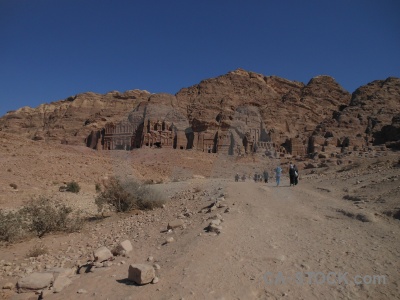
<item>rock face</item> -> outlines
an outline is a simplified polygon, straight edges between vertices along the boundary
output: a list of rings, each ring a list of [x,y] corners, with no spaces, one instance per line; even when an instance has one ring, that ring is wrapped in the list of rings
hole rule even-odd
[[[224,75],[202,81],[198,84],[180,90],[176,95],[164,94],[151,94],[146,91],[134,90],[123,93],[111,92],[104,95],[85,93],[60,101],[42,105],[34,109],[25,107],[0,117],[0,130],[18,134],[34,140],[87,146],[93,149],[128,149],[150,146],[165,146],[180,149],[192,148],[202,151],[239,154],[257,151],[273,156],[289,153],[296,155],[318,152],[336,152],[348,147],[362,147],[375,144],[385,144],[389,147],[398,147],[398,137],[400,106],[400,78],[391,78],[374,81],[357,89],[352,95],[346,91],[331,77],[323,75],[314,77],[306,84],[273,76],[267,76],[239,69]]]
[[[349,105],[342,105],[337,111],[333,112],[332,118],[327,118],[317,126],[312,137],[312,147],[317,146],[318,150],[322,148],[337,147],[348,148],[352,150],[360,149],[367,146],[387,144],[389,146],[398,147],[400,122],[400,79],[391,77],[385,80],[378,80],[370,83],[357,89],[352,95]]]
[[[36,108],[24,107],[17,110],[9,112],[0,119],[0,128],[4,131],[18,134],[37,141],[44,140],[59,143],[63,143],[77,145],[83,145],[85,139],[92,131],[96,131],[102,128],[107,122],[119,120],[126,117],[136,106],[138,102],[149,99],[150,93],[146,91],[132,90],[124,93],[112,92],[102,95],[90,92],[76,95],[63,100],[47,104],[43,104]]]
[[[203,81],[199,84],[178,92],[177,97],[179,104],[187,105],[188,117],[194,131],[198,131],[219,128],[233,128],[240,136],[250,128],[260,128],[261,133],[266,136],[259,138],[265,141],[271,140],[280,145],[292,138],[299,137],[303,140],[307,128],[313,128],[326,117],[330,115],[339,105],[348,103],[351,95],[346,91],[329,76],[320,76],[313,78],[306,86],[302,83],[288,80],[274,76],[267,77],[240,69],[219,77]]]

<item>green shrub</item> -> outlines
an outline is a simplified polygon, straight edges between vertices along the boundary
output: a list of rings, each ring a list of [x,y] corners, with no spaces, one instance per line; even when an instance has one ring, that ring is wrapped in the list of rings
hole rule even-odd
[[[98,207],[99,212],[102,212],[106,206],[117,212],[126,212],[134,209],[147,210],[162,206],[165,202],[165,201],[161,193],[146,185],[140,184],[134,181],[122,181],[117,178],[111,178],[101,193],[96,197],[95,202]]]
[[[51,232],[61,231],[70,232],[78,231],[83,225],[83,219],[79,212],[72,214],[72,209],[64,204],[50,200],[44,197],[40,197],[37,199],[32,200],[20,210],[28,221],[29,231],[34,232],[39,237]]]
[[[77,193],[80,191],[80,188],[79,184],[74,181],[67,183],[67,186],[66,191],[70,192]]]
[[[0,241],[7,242],[14,242],[23,239],[27,234],[27,230],[28,226],[26,221],[23,215],[20,211],[13,212],[13,211],[8,212],[4,212],[0,210]]]

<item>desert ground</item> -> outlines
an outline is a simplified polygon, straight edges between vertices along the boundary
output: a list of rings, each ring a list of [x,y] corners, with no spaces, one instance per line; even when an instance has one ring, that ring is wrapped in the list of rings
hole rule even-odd
[[[159,149],[147,148],[134,151],[97,151],[84,147],[48,144],[42,141],[31,141],[0,132],[0,208],[5,211],[17,209],[33,198],[41,195],[60,200],[74,208],[85,212],[88,220],[82,230],[72,233],[56,233],[11,244],[2,243],[0,262],[0,296],[4,299],[38,299],[40,291],[19,293],[15,286],[18,280],[34,272],[43,272],[56,267],[72,270],[69,284],[56,294],[50,287],[43,291],[43,299],[317,299],[400,299],[400,244],[399,240],[400,226],[400,153],[389,151],[378,153],[354,153],[341,159],[341,163],[288,157],[273,159],[260,155],[236,157],[185,150]],[[167,198],[165,206],[148,211],[136,211],[128,213],[111,213],[100,219],[94,200],[96,196],[95,184],[115,175],[149,183]],[[134,249],[124,256],[117,256],[102,267],[84,268],[87,262],[93,260],[93,251],[102,246],[111,249],[123,240],[130,240]],[[128,268],[130,264],[145,264],[156,265],[157,283],[138,285],[128,280]],[[255,182],[249,178],[245,181],[234,182],[235,173],[251,175],[266,168],[271,175],[268,183]],[[300,167],[300,180],[298,186],[290,187],[287,172],[289,160]],[[59,191],[60,186],[72,180],[78,182],[82,190],[77,194]],[[49,253],[35,258],[26,257],[30,250],[37,245],[44,245]],[[276,186],[272,171],[279,163],[284,171],[280,186]],[[219,232],[205,230],[212,219],[222,220]],[[183,221],[183,226],[167,231],[168,224],[178,219]],[[315,167],[304,168],[309,163]]]

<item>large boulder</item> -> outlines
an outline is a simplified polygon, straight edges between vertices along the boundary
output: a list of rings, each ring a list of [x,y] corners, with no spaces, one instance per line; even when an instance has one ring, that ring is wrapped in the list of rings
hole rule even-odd
[[[129,280],[141,285],[149,283],[155,278],[155,271],[153,267],[153,266],[145,264],[131,264],[129,267],[128,274],[128,278]]]
[[[38,273],[33,273],[29,275],[18,280],[17,285],[18,291],[21,292],[27,292],[31,291],[40,290],[49,287],[52,283],[54,279],[54,277],[52,273],[40,273],[36,272]]]

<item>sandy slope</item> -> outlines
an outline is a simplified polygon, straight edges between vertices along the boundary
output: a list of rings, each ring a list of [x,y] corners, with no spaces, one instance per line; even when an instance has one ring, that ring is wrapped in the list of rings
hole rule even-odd
[[[199,216],[204,217],[203,213],[193,217],[191,226],[173,233],[177,242],[162,246],[162,237],[168,235],[149,229],[150,237],[141,247],[135,246],[134,254],[121,266],[114,266],[92,273],[80,275],[62,293],[50,295],[46,299],[279,299],[398,299],[400,289],[398,267],[400,252],[398,237],[400,227],[397,220],[375,218],[375,222],[362,222],[337,212],[337,208],[350,209],[351,204],[331,197],[305,180],[297,187],[289,187],[285,179],[280,188],[271,183],[267,185],[248,181],[236,183],[224,180],[202,180],[195,185],[212,188],[222,187],[228,204],[231,208],[230,213],[224,213],[223,232],[216,236],[202,231],[206,224],[199,221]],[[149,255],[153,255],[162,268],[159,272],[160,282],[154,285],[138,286],[132,285],[126,280],[128,264],[144,262]],[[321,272],[327,276],[329,272],[342,273],[347,272],[347,284],[337,282],[338,278],[330,277],[334,284],[322,283],[323,274],[315,282],[314,277],[307,277],[306,272]],[[354,275],[386,275],[386,284],[370,284],[354,285]],[[303,277],[304,283],[292,282],[283,282],[279,272],[286,278],[295,278],[296,274]],[[82,287],[89,293],[81,295],[76,294]],[[272,272],[271,277],[265,276],[266,272]]]
[[[57,146],[29,141],[2,133],[0,152],[0,208],[18,207],[35,195],[45,194],[92,214],[96,211],[94,185],[106,176],[116,174],[135,177],[159,183],[151,186],[160,190],[169,199],[165,207],[139,215],[129,214],[113,215],[105,220],[90,222],[81,232],[69,234],[55,234],[0,248],[0,287],[8,282],[15,283],[30,268],[40,272],[46,265],[70,268],[91,258],[93,250],[103,245],[111,248],[124,239],[132,240],[134,251],[127,257],[117,257],[111,266],[76,275],[72,284],[59,293],[46,295],[46,299],[282,299],[400,299],[400,243],[398,239],[400,231],[400,221],[384,213],[400,211],[399,193],[400,183],[399,153],[388,153],[381,157],[350,157],[344,165],[300,171],[302,179],[297,187],[289,187],[285,176],[281,187],[275,187],[274,183],[233,182],[233,173],[252,175],[267,167],[270,171],[279,161],[256,157],[234,158],[199,152],[147,149],[134,152],[95,152],[86,148],[61,145]],[[162,268],[156,272],[160,283],[141,286],[136,286],[127,281],[128,267],[130,263],[145,263],[150,255]],[[218,235],[205,232],[209,217],[220,213],[224,219],[222,233]],[[26,258],[27,252],[41,242],[49,248],[49,255],[32,261]],[[354,284],[355,275],[368,276],[385,275],[386,284]],[[199,212],[222,195],[231,210],[226,214],[223,207],[212,213]],[[79,194],[58,192],[61,183],[77,180],[82,188]],[[17,294],[13,291],[0,290],[0,298],[13,299],[38,299],[33,293]],[[320,281],[331,272],[347,274],[348,284],[338,284],[338,277],[331,284]],[[186,227],[169,233],[165,232],[168,222],[182,217]],[[306,272],[320,272],[317,283],[311,273],[306,278]],[[175,242],[164,245],[166,237],[175,237]],[[303,280],[303,284],[287,281],[288,277]],[[17,191],[10,187],[10,182],[18,185]],[[77,294],[78,289],[85,289],[87,293]]]

